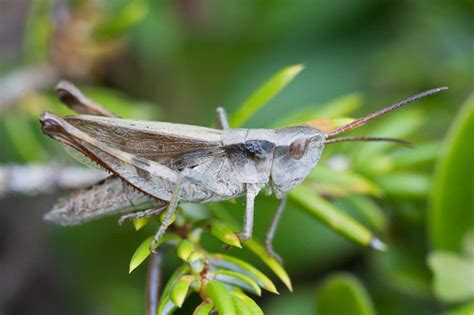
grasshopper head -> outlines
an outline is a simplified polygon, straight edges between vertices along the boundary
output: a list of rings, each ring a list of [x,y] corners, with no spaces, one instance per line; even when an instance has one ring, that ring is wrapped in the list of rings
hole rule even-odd
[[[272,187],[277,196],[289,190],[302,182],[311,171],[318,163],[324,147],[325,134],[318,129],[308,126],[297,126],[277,130],[278,138],[274,152],[271,176]]]
[[[355,120],[348,124],[327,133],[322,132],[318,129],[307,126],[300,126],[285,128],[277,130],[278,138],[274,152],[273,162],[271,176],[271,184],[273,189],[277,196],[289,190],[302,182],[310,172],[318,163],[325,144],[347,141],[392,141],[404,144],[408,143],[402,140],[390,138],[378,137],[351,137],[330,139],[333,137],[346,132],[363,125],[368,122],[390,112],[424,97],[446,90],[447,86],[428,90],[407,98],[397,103],[385,107],[378,111]]]

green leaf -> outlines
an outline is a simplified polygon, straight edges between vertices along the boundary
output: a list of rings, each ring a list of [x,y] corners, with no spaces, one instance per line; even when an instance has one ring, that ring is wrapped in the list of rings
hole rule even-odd
[[[174,286],[178,279],[185,275],[189,272],[189,268],[187,265],[183,265],[176,269],[175,271],[168,280],[164,288],[159,302],[157,314],[162,315],[172,314],[177,307],[177,306],[171,299],[171,293]]]
[[[289,194],[290,198],[302,206],[304,210],[342,235],[353,241],[365,246],[370,246],[376,249],[383,250],[386,246],[373,236],[373,235],[369,230],[337,208],[329,202],[320,197],[320,196],[304,185],[300,185],[293,189]]]
[[[375,314],[372,302],[366,290],[357,278],[349,274],[338,274],[332,276],[324,282],[318,291],[316,297],[316,307],[318,315],[331,315],[340,314],[363,315],[370,315]]]
[[[121,10],[109,18],[104,22],[98,26],[95,32],[94,36],[99,40],[113,39],[118,37],[135,25],[144,19],[148,13],[149,8],[146,0],[133,0],[133,1],[129,1],[127,5]]]
[[[389,222],[384,212],[376,202],[372,199],[365,196],[352,194],[344,198],[347,200],[354,210],[358,212],[369,224],[380,232],[386,232],[388,228]]]
[[[183,241],[182,239],[177,247],[177,256],[181,259],[185,261],[187,261],[189,257],[191,254],[195,249],[194,243],[187,239],[184,239]]]
[[[474,227],[474,213],[473,209],[474,201],[474,152],[472,145],[474,130],[474,94],[466,101],[452,125],[445,142],[447,149],[438,162],[434,180],[431,198],[431,209],[429,215],[429,229],[430,237],[433,248],[454,251],[460,251],[462,244],[462,239],[467,231]]]
[[[356,110],[361,105],[362,101],[361,93],[353,93],[336,99],[327,104],[319,105],[314,105],[309,108],[296,113],[289,116],[276,123],[274,127],[284,127],[302,124],[315,119],[328,118],[340,118],[349,114]]]
[[[135,230],[137,231],[141,229],[143,227],[149,222],[149,218],[145,217],[140,218],[134,219],[132,220]]]
[[[276,95],[294,79],[304,68],[302,65],[294,65],[282,69],[250,95],[237,110],[234,114],[230,122],[232,127],[239,127],[244,123],[256,112],[271,99]]]
[[[231,291],[230,293],[234,299],[234,302],[236,298],[237,299],[241,301],[245,304],[249,311],[247,314],[258,315],[263,315],[263,311],[261,309],[254,300],[249,297],[243,293],[238,291]]]
[[[245,275],[255,280],[260,286],[268,291],[273,293],[278,294],[275,286],[271,280],[261,272],[257,269],[248,263],[237,258],[221,254],[209,254],[209,260],[212,265],[218,268],[222,268],[234,271]]]
[[[252,314],[250,309],[248,307],[242,300],[237,297],[232,295],[232,301],[233,301],[236,312],[237,315],[243,315]]]
[[[220,240],[229,245],[234,246],[240,248],[242,248],[240,241],[236,234],[228,227],[223,223],[217,220],[212,220],[210,223],[211,230],[210,231],[212,235],[213,235]]]
[[[218,310],[219,314],[231,315],[235,315],[236,313],[233,301],[231,296],[228,290],[225,285],[220,282],[216,280],[210,280],[206,285],[204,291],[210,298],[215,305],[216,309]]]
[[[153,240],[153,235],[141,243],[132,256],[129,267],[129,274],[140,265],[150,254],[150,246]],[[180,239],[176,234],[166,233],[156,245],[155,249],[162,244],[166,242],[174,243],[176,244]]]
[[[214,304],[205,302],[202,302],[201,304],[197,306],[193,313],[193,315],[209,315],[214,306]]]
[[[392,168],[399,169],[404,169],[412,167],[416,167],[429,164],[433,162],[439,155],[442,149],[442,146],[440,142],[431,142],[433,143],[416,144],[412,147],[405,148],[401,148],[392,154],[391,153],[392,163]]]
[[[194,280],[194,277],[190,275],[183,275],[178,279],[174,285],[171,290],[171,301],[179,308],[181,308],[188,294],[189,288]]]
[[[293,291],[291,280],[288,274],[280,263],[275,258],[271,257],[264,246],[263,246],[254,239],[249,240],[244,242],[244,246],[250,249],[254,253],[274,272],[287,287],[291,291]]]
[[[282,281],[288,287],[291,292],[292,286],[290,278],[285,270],[278,261],[269,255],[264,247],[255,240],[252,239],[247,241],[243,242],[243,244],[259,257],[263,262],[269,266]],[[236,226],[235,222],[231,216],[226,215],[226,212],[219,205],[215,204],[210,207],[217,216],[224,221],[228,222],[228,224],[234,228]],[[278,293],[275,288],[275,291],[268,290],[274,293]]]
[[[399,138],[403,139],[419,130],[420,127],[424,120],[424,116],[421,111],[411,110],[395,113],[383,119],[383,123],[376,124],[371,126],[370,132],[363,134],[368,136],[389,137]],[[350,150],[355,154],[354,165],[354,169],[362,172],[365,174],[371,174],[376,177],[379,173],[378,169],[373,167],[372,163],[367,163],[379,155],[383,155],[389,149],[399,146],[398,144],[391,142],[365,142],[352,145]]]
[[[214,279],[215,279],[228,284],[237,286],[261,297],[261,290],[259,286],[256,281],[249,277],[240,273],[233,271],[220,269],[214,272]]]
[[[376,183],[380,186],[383,192],[388,196],[395,198],[401,198],[405,199],[407,198],[420,199],[425,198],[429,192],[431,178],[424,174],[409,172],[393,172],[395,173],[386,174],[375,179]]]
[[[361,175],[348,171],[335,171],[324,165],[320,164],[315,169],[307,178],[313,180],[316,184],[321,183],[322,192],[327,192],[337,196],[344,195],[351,193],[356,193],[367,194],[375,196],[381,195],[381,190],[377,185]],[[328,190],[330,191],[324,191],[324,189]]]
[[[428,259],[428,263],[434,274],[434,291],[436,296],[441,300],[445,302],[459,302],[464,301],[470,298],[474,298],[474,259],[470,258],[464,258],[452,252],[436,251],[431,253]]]

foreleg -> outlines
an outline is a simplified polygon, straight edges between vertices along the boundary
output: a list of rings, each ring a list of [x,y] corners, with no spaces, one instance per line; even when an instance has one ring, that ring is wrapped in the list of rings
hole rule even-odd
[[[176,183],[175,187],[174,187],[170,202],[165,213],[165,216],[158,230],[155,235],[153,240],[150,246],[150,251],[154,254],[156,254],[155,247],[160,240],[163,236],[168,227],[171,225],[177,206],[179,202],[179,198],[181,193],[182,182],[182,178],[179,178]]]

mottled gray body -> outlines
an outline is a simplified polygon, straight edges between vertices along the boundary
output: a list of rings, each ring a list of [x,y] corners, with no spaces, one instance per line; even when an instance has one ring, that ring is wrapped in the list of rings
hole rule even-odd
[[[322,152],[324,136],[318,129],[302,126],[279,129],[235,129],[219,130],[201,127],[158,122],[147,122],[95,116],[81,115],[68,117],[63,120],[51,114],[43,117],[44,124],[50,135],[81,152],[111,172],[117,174],[120,178],[112,177],[88,190],[82,190],[62,199],[46,217],[62,225],[73,225],[106,215],[140,210],[165,204],[171,200],[173,189],[179,176],[183,175],[187,180],[183,181],[179,198],[180,202],[197,202],[202,203],[229,199],[245,194],[250,184],[257,193],[265,186],[279,197],[296,185],[301,183],[318,161]],[[309,139],[303,155],[296,160],[289,153],[289,145],[298,139]],[[122,184],[124,180],[134,189]]]

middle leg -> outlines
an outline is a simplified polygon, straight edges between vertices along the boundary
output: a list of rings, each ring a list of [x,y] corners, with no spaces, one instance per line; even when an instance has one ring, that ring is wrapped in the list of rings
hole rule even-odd
[[[254,200],[260,189],[256,184],[246,184],[246,207],[245,212],[242,232],[238,234],[239,239],[244,241],[249,239],[252,237],[253,231],[254,209]]]

